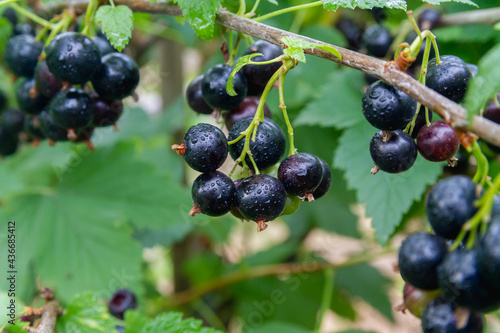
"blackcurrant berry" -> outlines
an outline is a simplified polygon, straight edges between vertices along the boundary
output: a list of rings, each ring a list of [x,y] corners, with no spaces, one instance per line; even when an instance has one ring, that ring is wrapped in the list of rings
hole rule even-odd
[[[191,109],[200,114],[210,114],[213,112],[213,108],[212,108],[207,104],[202,95],[201,87],[201,83],[203,79],[204,75],[200,75],[191,81],[186,90],[186,99]]]
[[[483,315],[474,312],[470,313],[468,320],[461,326],[460,324],[461,320],[457,317],[456,306],[440,298],[438,298],[428,304],[422,314],[422,322],[421,322],[423,333],[483,333]]]
[[[2,123],[0,126],[0,155],[3,156],[9,156],[13,154],[17,151],[18,145],[18,141],[17,137],[12,136],[12,135],[11,131],[6,128]]]
[[[379,129],[389,131],[400,129],[405,127],[413,118],[416,112],[417,102],[402,91],[382,81],[377,81],[368,88],[363,97],[362,102],[363,113],[365,117],[371,125]]]
[[[93,103],[95,112],[92,122],[92,125],[96,127],[104,127],[112,125],[115,125],[118,120],[121,116],[123,112],[123,104],[121,100],[116,100],[111,102],[102,99],[97,96],[97,97],[93,99]]]
[[[320,198],[327,194],[331,186],[332,179],[332,175],[331,170],[328,164],[322,159],[318,157],[316,157],[320,162],[322,166],[323,175],[320,183],[313,193],[313,196],[315,200]]]
[[[54,141],[52,142],[61,141],[68,141],[68,133],[66,128],[61,127],[53,122],[51,115],[48,111],[43,111],[38,115],[39,125],[39,129],[47,139]]]
[[[6,94],[2,91],[0,91],[0,112],[6,107],[8,103],[8,99]]]
[[[237,188],[235,198],[238,209],[245,218],[258,222],[258,231],[264,230],[266,227],[265,222],[274,220],[281,215],[285,207],[287,196],[285,189],[281,182],[277,179],[266,174],[254,175],[244,179]]]
[[[222,165],[226,159],[228,154],[228,147],[227,140],[223,132],[218,128],[212,125],[204,123],[199,123],[188,130],[184,137],[183,143],[184,149],[183,155],[186,162],[193,169],[200,172],[205,172],[214,171]]]
[[[46,137],[45,136],[42,131],[41,131],[39,122],[34,120],[36,119],[35,118],[31,116],[27,116],[24,120],[24,132],[27,133],[31,140],[32,139],[43,139]]]
[[[35,83],[34,79],[30,78],[26,78],[16,90],[16,95],[19,106],[22,111],[28,114],[34,115],[39,114],[48,103],[49,99],[40,93],[35,91],[34,97],[32,97],[31,90],[35,88]]]
[[[115,100],[122,99],[133,94],[136,88],[139,83],[140,77],[139,69],[135,61],[130,57],[122,53],[115,52],[102,56],[102,65],[92,80],[93,87],[100,97],[111,101]]]
[[[101,56],[104,56],[110,53],[117,52],[110,43],[105,37],[95,37],[93,40],[99,50],[101,54]]]
[[[241,72],[237,72],[234,76],[233,85],[234,85],[234,89],[237,95],[231,97],[226,91],[226,85],[232,71],[232,67],[224,64],[219,64],[209,68],[207,72],[205,73],[201,83],[202,93],[204,99],[208,105],[215,109],[224,110],[230,110],[238,106],[246,96],[248,87],[246,78]]]
[[[500,290],[500,217],[497,212],[495,216],[492,211],[492,218],[485,233],[478,243],[478,257],[480,270],[485,279],[486,279],[498,289]],[[495,201],[498,202],[498,194]]]
[[[403,290],[404,309],[408,309],[415,317],[421,318],[424,310],[429,303],[440,296],[440,290],[427,291],[419,289],[413,286],[408,283],[405,283]]]
[[[463,224],[468,220],[476,213],[477,209],[474,204],[476,197],[476,188],[475,184],[470,178],[458,175],[450,177],[440,181],[432,188],[428,194],[426,201],[426,212],[430,223],[435,233],[447,239],[455,239],[461,230]]]
[[[3,12],[2,14],[2,18],[4,18],[8,20],[13,25],[11,26],[15,26],[18,22],[17,12],[12,8],[11,7],[7,7]]]
[[[91,141],[91,138],[94,132],[95,128],[93,126],[89,126],[80,130],[77,136],[73,141],[75,143],[85,143],[90,150],[92,151],[96,148],[95,147]]]
[[[472,77],[472,73],[466,63],[457,56],[441,56],[441,62],[438,66],[436,58],[433,59],[429,62],[428,69],[426,76],[426,85],[437,92],[457,103],[460,103],[464,98],[468,84]]]
[[[309,201],[314,201],[313,193],[321,183],[323,176],[323,167],[318,158],[311,154],[307,153],[299,153],[290,156],[283,160],[280,165],[278,171],[278,178],[282,183],[288,193],[302,197],[303,197]]]
[[[7,65],[15,75],[23,77],[29,77],[33,76],[35,67],[38,61],[38,59],[43,49],[43,43],[36,41],[34,36],[24,34],[11,37],[6,45],[4,59]]]
[[[80,89],[71,88],[64,92],[59,92],[52,100],[49,106],[51,117],[56,124],[67,129],[79,130],[90,125],[95,113],[94,105],[90,95]]]
[[[398,258],[400,273],[404,280],[417,288],[424,290],[434,290],[438,288],[437,267],[442,261],[448,252],[448,248],[445,240],[438,236],[426,233],[414,233],[406,238],[401,245]]]
[[[436,121],[422,127],[419,132],[417,138],[417,146],[421,156],[430,161],[437,162],[450,160],[458,150],[460,143],[460,139],[454,130],[445,121],[441,120],[440,121]]]
[[[439,285],[442,291],[443,296],[449,301],[470,309],[474,311],[485,312],[489,312],[500,308],[500,292],[487,282],[481,274],[479,268],[478,252],[475,250],[458,249],[447,254],[442,262],[437,268]]]
[[[419,132],[423,126],[427,124],[426,115],[425,106],[421,106],[421,107],[414,124],[413,130],[411,133],[411,137],[415,139],[417,138]],[[433,112],[429,109],[428,114],[429,121],[432,121],[433,116]]]
[[[242,68],[242,72],[246,78],[249,86],[254,85],[261,86],[265,86],[274,73],[282,66],[281,62],[277,62],[265,65],[247,65]],[[262,53],[263,55],[252,58],[252,61],[257,62],[262,62],[271,60],[282,55],[283,53],[282,49],[276,45],[263,40],[259,40],[251,45],[251,46],[242,53],[246,55],[254,53]]]
[[[393,39],[388,29],[380,25],[376,24],[367,28],[364,33],[362,38],[364,47],[366,48],[369,54],[378,57],[383,57],[387,54],[392,43]]]
[[[282,130],[275,122],[270,119],[265,117],[263,122],[258,125],[255,141],[251,139],[250,146],[250,151],[257,166],[260,170],[265,169],[273,165],[279,161],[283,155],[285,150],[286,142],[285,136]],[[231,141],[239,137],[241,132],[242,132],[249,126],[253,119],[253,117],[247,117],[235,123],[231,129],[228,136],[228,140]],[[229,146],[229,152],[232,158],[236,161],[240,156],[243,150],[246,138],[242,138],[236,143]],[[248,156],[247,156],[245,160],[248,167],[253,168],[253,166]]]
[[[231,130],[232,126],[238,121],[244,118],[249,117],[253,117],[257,109],[259,102],[259,97],[253,96],[247,96],[237,107],[231,110],[224,114],[225,123],[228,129]],[[264,117],[272,118],[270,110],[266,103],[263,106]]]
[[[39,93],[49,98],[54,97],[61,89],[63,85],[61,81],[56,78],[50,71],[45,61],[40,61],[36,67],[34,75],[35,82],[35,86]]]
[[[419,26],[422,30],[430,30],[435,28],[439,25],[441,18],[441,13],[434,9],[429,9],[426,9],[421,12],[418,18],[418,22]]]
[[[241,220],[247,220],[240,212],[237,207],[236,202],[236,200],[234,200],[234,204],[230,211],[232,215]],[[244,179],[245,178],[240,178],[234,181],[235,188],[235,191],[237,191],[239,185]]]
[[[350,49],[357,50],[361,47],[363,31],[363,29],[352,20],[345,18],[341,18],[336,24],[337,29],[338,29],[342,32],[348,43]]]
[[[19,23],[14,26],[14,27],[12,35],[21,35],[25,34],[26,35],[30,35],[34,37],[36,36],[36,32],[34,28],[31,26],[32,25]]]
[[[89,38],[79,33],[73,32],[65,32],[56,36],[49,45],[45,48],[46,56],[46,62],[51,73],[60,80],[69,82],[73,84],[82,84],[92,79],[94,75],[99,69],[101,65],[101,55],[99,50],[95,43]]]
[[[15,138],[17,138],[18,134],[23,130],[24,126],[24,122],[25,114],[19,110],[14,109],[10,109],[1,114],[3,115],[1,117],[3,128]]]
[[[110,313],[114,316],[119,319],[123,319],[125,311],[131,309],[135,309],[137,306],[137,301],[135,295],[129,290],[125,289],[121,289],[116,291],[112,296],[108,304],[108,308]]]
[[[379,7],[375,7],[371,9],[370,12],[378,24],[379,23],[380,23],[387,18],[387,15],[384,9],[384,8]]]
[[[230,211],[234,204],[235,194],[235,186],[233,182],[229,177],[222,173],[215,170],[214,172],[204,173],[197,177],[194,182],[192,188],[192,198],[194,202],[193,208],[190,212],[191,217],[201,213],[211,216],[220,216],[225,214]]]
[[[390,173],[401,173],[411,168],[417,157],[417,147],[411,136],[400,130],[389,133],[389,138],[384,138],[384,132],[378,131],[373,137],[370,143],[370,153],[375,165],[383,171]]]

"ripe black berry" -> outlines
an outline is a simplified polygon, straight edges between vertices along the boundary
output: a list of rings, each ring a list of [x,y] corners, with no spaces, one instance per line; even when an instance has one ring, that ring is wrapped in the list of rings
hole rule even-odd
[[[387,18],[387,15],[383,7],[375,7],[371,9],[370,12],[378,24],[379,23],[380,23]]]
[[[137,307],[137,303],[135,295],[129,290],[124,289],[120,290],[117,290],[113,295],[108,304],[108,308],[110,313],[114,316],[120,319],[124,319],[124,312],[130,309],[134,309]]]
[[[241,220],[247,220],[240,212],[237,207],[236,202],[236,200],[234,200],[234,204],[230,211],[232,215]],[[235,191],[237,191],[239,185],[244,179],[245,178],[240,178],[234,181],[235,188]]]
[[[264,118],[264,121],[258,125],[255,141],[251,140],[250,145],[250,150],[253,156],[254,161],[259,169],[265,169],[273,165],[279,161],[284,154],[286,142],[285,136],[282,130],[275,122],[268,118]],[[249,125],[253,119],[253,117],[247,117],[235,123],[231,129],[228,136],[228,141],[236,139]],[[238,159],[243,149],[246,139],[242,138],[236,143],[229,146],[229,153],[234,160]],[[245,159],[247,166],[253,169],[253,166],[248,156]]]
[[[101,54],[101,56],[104,56],[110,53],[116,52],[116,51],[110,43],[105,37],[98,37],[100,36],[96,37],[93,40],[99,50]]]
[[[39,128],[45,137],[53,142],[60,141],[65,141],[69,140],[68,137],[68,133],[66,128],[61,127],[53,122],[51,115],[48,111],[43,111],[38,115],[39,124]]]
[[[430,223],[435,233],[448,239],[454,239],[459,233],[464,223],[474,215],[477,210],[474,204],[476,197],[476,187],[474,182],[470,178],[458,175],[450,177],[440,181],[430,190],[426,200],[426,212]]]
[[[460,142],[458,135],[456,133],[444,120],[432,122],[429,126],[426,125],[421,128],[417,137],[417,146],[420,153],[424,158],[430,161],[437,162],[446,161],[452,158],[459,148]]]
[[[410,311],[414,315],[420,319],[424,310],[429,303],[441,295],[440,290],[426,291],[417,288],[413,286],[408,283],[405,283],[403,290],[404,307]]]
[[[315,200],[320,198],[327,194],[331,186],[332,179],[332,175],[331,170],[328,164],[322,159],[318,157],[316,157],[320,162],[322,167],[323,175],[320,183],[313,193],[313,196]]]
[[[24,120],[24,132],[27,133],[31,140],[32,139],[41,139],[45,138],[45,136],[41,130],[40,125],[37,121],[37,126],[35,126],[35,118],[31,116],[27,116]]]
[[[106,100],[101,99],[100,97],[93,98],[93,102],[95,113],[92,121],[92,125],[96,127],[104,127],[116,124],[123,112],[123,104],[121,100],[118,100],[110,102]]]
[[[26,35],[30,35],[34,37],[36,36],[36,33],[35,29],[29,24],[25,24],[19,23],[14,26],[14,27],[12,35],[21,35],[25,34]]]
[[[361,47],[362,39],[363,32],[362,28],[353,21],[346,18],[342,18],[336,23],[336,27],[342,32],[348,43],[350,49],[357,50]]]
[[[124,54],[116,52],[113,52],[102,57],[102,64],[99,70],[94,76],[92,80],[93,87],[100,97],[111,101],[125,98],[133,93],[139,83],[140,77],[139,69],[135,61],[130,57]]]
[[[87,37],[75,32],[65,32],[56,36],[46,48],[46,60],[48,67],[55,77],[62,81],[66,81],[75,84],[82,84],[90,80],[99,69],[101,65],[101,55],[99,50],[95,43]]]
[[[200,75],[191,81],[186,90],[186,99],[191,109],[198,113],[203,114],[211,114],[214,110],[207,104],[202,95],[201,87],[201,83],[203,79],[204,75]]]
[[[247,80],[249,87],[254,85],[259,86],[265,86],[274,73],[280,68],[282,62],[276,62],[265,65],[246,65],[241,70]],[[251,45],[249,48],[244,51],[243,55],[246,55],[254,53],[262,53],[263,55],[252,58],[252,61],[257,62],[269,61],[283,54],[282,49],[278,46],[262,40],[259,40]]]
[[[190,212],[191,217],[201,213],[211,216],[220,216],[225,214],[230,211],[234,204],[235,186],[233,182],[229,177],[222,173],[215,170],[214,172],[204,173],[197,177],[192,186],[192,198],[194,202],[193,208]]]
[[[34,77],[35,81],[35,86],[39,93],[49,98],[54,97],[61,89],[63,85],[61,81],[56,78],[50,71],[45,60],[39,62],[35,69]]]
[[[498,289],[500,290],[500,215],[493,215],[492,211],[492,219],[489,224],[488,228],[478,244],[478,257],[481,274],[486,279]],[[499,202],[499,196],[496,196],[495,201]]]
[[[283,184],[288,193],[307,198],[309,202],[314,200],[313,193],[317,188],[321,182],[323,177],[323,167],[318,158],[311,154],[307,153],[299,153],[290,156],[283,160],[280,165],[278,171],[278,178]]]
[[[376,166],[377,166],[383,171],[390,173],[400,173],[409,169],[414,163],[417,157],[417,147],[411,136],[400,130],[398,130],[390,133],[390,138],[384,140],[384,134],[382,131],[378,131],[373,137],[370,143],[370,154]]]
[[[33,76],[35,67],[38,61],[38,59],[43,49],[43,43],[37,42],[33,36],[24,34],[11,37],[6,45],[4,58],[7,65],[15,75],[29,77]]]
[[[400,273],[404,280],[417,288],[424,290],[433,290],[438,288],[437,267],[443,260],[448,251],[448,248],[445,240],[438,236],[426,233],[416,233],[407,237],[403,242],[399,250],[399,257],[398,257]]]
[[[237,207],[243,216],[258,223],[258,231],[263,231],[266,227],[265,222],[273,220],[282,214],[286,204],[287,196],[285,189],[281,182],[277,179],[266,174],[254,175],[244,179],[238,186],[235,197]]]
[[[14,27],[17,24],[18,20],[17,13],[13,8],[9,7],[6,7],[2,14],[2,18],[3,18],[7,19]]]
[[[376,24],[371,26],[366,29],[362,37],[364,46],[367,50],[369,54],[378,57],[384,57],[387,53],[392,43],[393,39],[388,29],[380,25]]]
[[[183,144],[185,150],[183,154],[185,160],[188,165],[195,170],[201,172],[205,172],[214,171],[222,165],[226,159],[228,154],[228,147],[227,140],[223,132],[218,128],[212,125],[204,123],[199,123],[188,130],[184,137]]]
[[[18,134],[23,130],[24,126],[24,120],[25,114],[18,110],[14,109],[10,109],[1,114],[2,124],[6,131],[10,133],[14,138],[17,138]]]
[[[423,333],[483,333],[483,315],[474,312],[470,313],[468,320],[463,324],[464,326],[460,328],[460,319],[457,317],[456,306],[440,298],[439,298],[429,303],[422,314],[422,322],[421,322]]]
[[[440,12],[434,9],[424,9],[420,14],[418,18],[418,22],[419,26],[422,30],[430,30],[435,28],[439,25],[441,17],[441,16]]]
[[[51,116],[54,122],[58,125],[65,128],[76,130],[81,129],[89,125],[91,122],[95,112],[93,102],[90,96],[82,90],[74,88],[71,88],[64,92],[59,92],[52,100],[49,106]]]
[[[13,137],[10,131],[2,124],[0,126],[0,155],[3,156],[7,156],[11,155],[15,153],[18,147],[18,141],[17,137]]]
[[[472,77],[472,73],[466,63],[458,57],[454,56],[441,56],[441,62],[438,66],[436,58],[433,59],[429,62],[428,69],[426,76],[426,85],[442,95],[458,103],[462,101],[465,95],[468,84]]]
[[[30,92],[35,86],[35,80],[31,78],[26,78],[16,90],[16,95],[19,106],[22,111],[28,114],[34,115],[39,114],[48,103],[49,99],[40,93],[36,91],[33,98]]]
[[[225,123],[228,129],[231,130],[232,126],[238,121],[244,118],[249,117],[253,117],[257,109],[259,102],[259,97],[253,96],[247,96],[237,107],[231,110],[224,114]],[[263,112],[265,117],[272,118],[270,110],[266,103],[263,106]]]
[[[233,85],[234,85],[234,89],[237,95],[231,97],[226,91],[226,85],[232,71],[232,67],[224,64],[220,64],[210,67],[206,73],[205,73],[201,83],[203,97],[209,106],[215,109],[224,110],[230,110],[238,106],[246,96],[248,87],[246,78],[241,72],[237,72],[234,76]]]
[[[400,129],[405,127],[413,118],[416,112],[417,102],[402,91],[382,81],[377,81],[368,88],[363,97],[362,102],[363,113],[365,117],[371,125],[379,129],[389,131]]]

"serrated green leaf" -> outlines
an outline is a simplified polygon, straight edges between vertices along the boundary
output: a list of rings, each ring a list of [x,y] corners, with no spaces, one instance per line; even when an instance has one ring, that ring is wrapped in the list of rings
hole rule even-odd
[[[423,1],[430,4],[435,5],[441,5],[442,3],[449,2],[453,2],[462,3],[478,7],[478,5],[473,2],[469,0],[421,0]]]
[[[158,316],[142,328],[141,333],[155,333],[159,332],[166,333],[221,333],[223,332],[210,328],[202,327],[202,323],[201,320],[190,318],[184,320],[182,319],[183,315],[181,313],[169,312],[171,313],[162,314]]]
[[[285,37],[281,39],[285,46],[284,53],[285,55],[294,59],[305,63],[306,61],[304,50],[307,49],[313,49],[315,48],[324,50],[333,54],[339,59],[341,59],[340,53],[334,48],[328,45],[321,44],[317,43],[312,43],[305,40],[293,37]]]
[[[324,8],[328,10],[336,11],[339,7],[344,8],[354,9],[357,7],[364,9],[371,9],[374,7],[385,7],[389,8],[406,10],[407,5],[405,0],[322,0]]]
[[[215,19],[216,15],[218,12],[221,4],[221,0],[201,0],[197,1],[189,0],[177,0],[177,3],[182,10],[183,15],[196,32],[197,36],[203,39],[211,39],[214,33]]]
[[[127,310],[125,313],[124,317],[125,323],[125,333],[134,333],[141,332],[141,331],[146,324],[151,320],[142,313],[136,310]]]
[[[113,47],[119,51],[122,51],[128,43],[132,35],[133,23],[133,11],[128,7],[123,5],[115,6],[105,5],[98,8],[95,15],[96,22],[101,24],[101,28]]]
[[[263,56],[263,54],[261,53],[253,53],[248,55],[242,56],[239,58],[232,71],[226,85],[226,92],[231,96],[236,96],[237,94],[234,89],[233,80],[234,80],[234,76],[240,69],[246,65],[251,64],[257,64],[259,63],[252,62],[251,59],[257,56]]]
[[[349,187],[356,190],[358,202],[366,205],[366,216],[372,218],[372,225],[375,230],[375,234],[381,244],[386,244],[396,227],[401,221],[402,216],[411,206],[414,201],[421,198],[428,185],[433,184],[442,172],[442,164],[429,162],[419,157],[411,169],[401,174],[389,174],[382,171],[375,175],[370,175],[370,169],[374,166],[369,151],[369,142],[377,130],[366,122],[362,122],[344,131],[334,159],[334,165],[345,171],[345,176]]]

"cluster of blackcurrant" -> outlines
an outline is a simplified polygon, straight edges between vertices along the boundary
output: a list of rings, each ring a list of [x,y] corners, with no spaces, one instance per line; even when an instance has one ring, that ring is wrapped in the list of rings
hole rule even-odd
[[[479,227],[474,224],[468,233],[464,233],[464,224],[469,223],[478,210],[475,203],[478,198],[476,184],[466,176],[452,176],[437,183],[428,194],[426,202],[426,212],[434,233],[413,233],[404,240],[399,251],[399,271],[406,283],[404,290],[404,308],[421,318],[424,333],[445,332],[466,332],[471,333],[482,332],[483,324],[482,314],[500,309],[500,197],[496,196],[493,201],[490,222]],[[450,243],[454,244],[450,250]]]
[[[7,66],[16,78],[23,78],[16,90],[17,103],[20,110],[10,109],[2,112],[0,127],[0,155],[6,156],[14,153],[17,149],[20,141],[37,142],[46,138],[52,145],[57,141],[85,142],[92,150],[93,146],[90,140],[95,128],[114,125],[123,112],[122,99],[133,94],[139,82],[139,68],[133,59],[122,53],[116,52],[105,38],[97,37],[93,40],[78,32],[63,32],[55,36],[46,47],[31,34],[12,35],[7,44],[4,59]]]

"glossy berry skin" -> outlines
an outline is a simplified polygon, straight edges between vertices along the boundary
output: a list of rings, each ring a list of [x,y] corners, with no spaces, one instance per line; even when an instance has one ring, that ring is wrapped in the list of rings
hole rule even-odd
[[[137,301],[135,295],[129,290],[125,289],[121,289],[116,291],[112,296],[108,304],[109,313],[119,319],[123,319],[125,311],[131,309],[135,309],[137,306]]]
[[[371,26],[366,29],[364,33],[362,38],[364,47],[365,47],[370,55],[377,57],[385,57],[388,51],[393,40],[392,36],[390,34],[389,30],[382,26],[377,24]]]
[[[49,68],[56,78],[62,81],[66,81],[75,84],[82,84],[92,79],[101,66],[101,55],[99,49],[93,41],[87,37],[75,32],[65,32],[56,36],[46,48],[46,61]]]
[[[417,138],[419,132],[424,125],[426,125],[426,122],[425,107],[423,106],[422,105],[417,116],[413,130],[411,134],[411,137],[415,139]],[[432,121],[433,115],[433,113],[430,109],[428,112],[429,121]]]
[[[28,134],[31,138],[41,139],[45,138],[45,136],[41,130],[39,126],[35,128],[35,126],[34,117],[28,117],[30,116],[24,118],[24,132]]]
[[[430,161],[435,162],[447,161],[452,158],[457,151],[460,145],[460,139],[454,130],[445,121],[442,120],[431,123],[429,126],[425,125],[420,130],[417,137],[417,146],[421,156]]]
[[[105,37],[95,37],[93,40],[99,50],[101,54],[101,56],[104,56],[110,53],[116,52],[116,51],[110,43]]]
[[[417,288],[424,290],[434,290],[438,288],[437,267],[443,260],[445,256],[448,252],[448,248],[445,240],[438,236],[427,233],[414,233],[407,237],[400,246],[398,260],[401,275],[405,281]]]
[[[481,275],[500,291],[500,217],[497,212],[494,216],[492,211],[492,219],[489,224],[488,228],[483,236],[479,241],[477,249],[478,253],[479,266],[481,273]],[[495,201],[498,202],[497,197]]]
[[[483,333],[483,317],[480,313],[471,312],[469,318],[464,327],[458,328],[459,324],[459,320],[457,319],[455,311],[456,307],[452,304],[443,299],[439,298],[428,304],[422,314],[422,322],[421,322],[423,333]]]
[[[203,98],[210,107],[221,110],[231,110],[239,105],[247,95],[248,86],[246,78],[241,72],[237,72],[234,76],[233,85],[234,85],[234,89],[237,95],[231,97],[226,91],[226,85],[232,71],[232,67],[224,64],[217,64],[208,69],[203,78],[201,85]]]
[[[420,14],[418,18],[418,22],[419,26],[422,30],[430,30],[435,28],[439,25],[441,18],[441,13],[438,11],[434,9],[424,9]]]
[[[465,176],[458,175],[447,178],[440,181],[429,191],[426,201],[426,212],[430,223],[435,233],[447,239],[455,239],[459,233],[464,223],[468,220],[476,213],[477,209],[474,205],[476,198],[476,185],[471,179]]]
[[[246,78],[249,85],[265,86],[274,73],[281,67],[282,63],[280,61],[265,65],[246,65],[241,70]],[[262,56],[257,56],[252,58],[252,62],[262,62],[271,60],[283,54],[282,49],[276,45],[263,40],[259,40],[254,43],[247,49],[243,53],[243,55],[248,55],[254,53],[262,53]]]
[[[438,66],[436,58],[429,61],[427,74],[426,75],[426,85],[437,92],[455,102],[460,103],[464,98],[468,84],[472,77],[472,73],[466,63],[457,56],[441,56],[441,62]]]
[[[241,214],[236,205],[236,201],[235,199],[234,204],[230,211],[232,215],[241,220],[246,220],[246,218]],[[237,191],[239,185],[244,179],[245,178],[240,178],[234,181],[235,188],[235,191]],[[236,195],[236,192],[235,193]]]
[[[217,170],[223,164],[227,157],[228,153],[228,147],[227,140],[223,132],[218,128],[212,125],[204,123],[199,123],[188,130],[184,137],[185,152],[183,156],[187,164],[196,171],[203,172],[208,172]]]
[[[104,127],[114,125],[118,120],[121,116],[123,112],[123,102],[120,100],[110,102],[97,97],[93,99],[93,103],[95,112],[92,121],[92,125],[96,127]]]
[[[39,114],[48,103],[49,99],[43,95],[38,92],[33,99],[29,91],[35,87],[35,81],[31,78],[26,78],[16,90],[16,95],[19,107],[24,112],[28,114],[34,115]]]
[[[360,48],[362,41],[363,30],[353,21],[349,19],[345,18],[341,18],[336,24],[337,29],[338,29],[342,32],[348,43],[350,49],[357,50]]]
[[[186,90],[186,98],[187,102],[191,109],[200,114],[205,114],[209,115],[213,112],[213,108],[208,105],[202,96],[201,85],[204,75],[200,75],[191,81]]]
[[[428,304],[441,295],[440,290],[426,291],[417,288],[413,286],[406,282],[403,289],[403,298],[405,307],[416,317],[421,318],[424,310]]]
[[[237,207],[241,214],[247,219],[255,221],[271,221],[280,216],[284,210],[287,198],[285,188],[279,180],[266,174],[260,174],[245,178],[238,186],[235,197]]]
[[[39,123],[39,128],[40,130],[46,138],[55,141],[68,141],[68,134],[66,129],[54,123],[50,114],[48,111],[42,111],[38,117]]]
[[[411,168],[417,157],[417,148],[412,138],[406,133],[400,130],[398,130],[391,133],[390,139],[385,143],[383,139],[383,132],[379,131],[374,135],[370,143],[370,154],[375,164],[383,171],[390,173],[401,173]]]
[[[331,170],[328,164],[322,159],[318,157],[316,157],[320,162],[322,167],[323,175],[320,183],[316,189],[314,190],[313,195],[314,199],[318,199],[322,197],[326,194],[327,194],[331,186],[332,180],[332,175]]]
[[[259,102],[259,97],[253,96],[247,96],[237,107],[224,114],[225,123],[229,130],[231,130],[232,126],[238,121],[244,118],[249,117],[253,117],[257,109]],[[264,117],[272,118],[270,110],[266,103],[265,105],[264,103],[263,108]]]
[[[368,88],[365,93],[362,100],[362,107],[364,116],[371,125],[382,130],[391,131],[403,128],[412,120],[416,112],[417,102],[405,93],[394,87],[382,81],[377,81]]]
[[[229,177],[222,173],[215,170],[214,172],[204,173],[197,177],[194,182],[192,188],[192,198],[195,206],[204,214],[211,216],[220,216],[225,214],[230,211],[234,204],[235,186],[233,182]]]
[[[35,69],[34,77],[35,81],[35,86],[39,93],[43,95],[48,98],[52,98],[61,90],[62,86],[62,82],[55,77],[50,71],[45,60],[39,62]]]
[[[55,123],[60,126],[69,129],[81,129],[88,126],[91,122],[95,113],[94,104],[89,94],[80,89],[71,88],[64,92],[59,92],[52,100],[49,106],[51,116]]]
[[[0,155],[3,156],[9,156],[13,154],[17,151],[18,145],[18,141],[17,137],[13,137],[10,131],[2,124],[0,126]]]
[[[268,118],[264,117],[264,121],[258,125],[255,141],[251,140],[250,145],[250,150],[257,167],[261,170],[265,169],[273,165],[279,161],[283,155],[285,150],[286,142],[285,136],[282,130],[275,122]],[[246,129],[252,121],[253,117],[247,117],[235,123],[231,129],[228,136],[228,141],[232,141],[238,137],[242,131]],[[235,160],[240,156],[245,144],[245,138],[242,138],[236,143],[229,146],[229,152],[232,158]],[[245,159],[247,166],[253,169],[253,166],[248,156]]]
[[[15,25],[13,31],[12,35],[21,35],[25,34],[26,35],[30,35],[34,37],[36,36],[36,32],[34,28],[31,26],[32,25],[19,23]]]
[[[437,268],[439,285],[445,298],[449,301],[470,309],[474,311],[485,312],[489,312],[500,308],[500,291],[496,289],[484,279],[479,270],[479,265],[478,254],[476,250],[458,249],[447,254],[443,261]]]
[[[33,76],[35,67],[37,65],[38,59],[43,49],[43,43],[37,42],[33,36],[25,34],[11,37],[8,42],[5,49],[4,59],[8,67],[15,75],[23,77],[29,77]]]
[[[122,53],[115,52],[102,56],[102,65],[92,80],[93,87],[100,97],[111,101],[125,98],[133,93],[139,83],[140,77],[139,69],[135,61],[130,57]]]
[[[1,117],[2,123],[6,131],[10,133],[12,137],[17,138],[18,134],[23,130],[24,126],[24,122],[25,114],[18,110],[14,109],[10,109],[2,113]]]
[[[323,177],[323,167],[318,158],[311,154],[307,153],[298,153],[288,157],[281,162],[278,171],[278,178],[282,183],[288,193],[302,197],[306,196],[308,194],[312,194],[317,188],[321,182]]]

